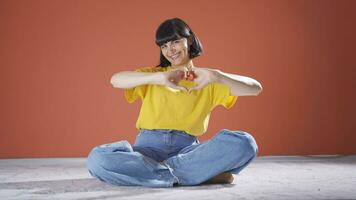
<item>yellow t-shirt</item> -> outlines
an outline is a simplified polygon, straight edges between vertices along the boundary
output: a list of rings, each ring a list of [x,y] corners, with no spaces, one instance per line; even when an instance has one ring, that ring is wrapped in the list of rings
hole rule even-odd
[[[217,106],[220,105],[224,106],[226,109],[230,109],[235,103],[238,97],[230,95],[230,87],[221,83],[214,82],[207,85],[203,88],[199,90],[195,90],[190,93],[161,85],[149,84],[140,85],[132,88],[124,88],[125,99],[130,103],[134,103],[139,96],[142,101],[141,109],[136,124],[137,129],[143,128],[148,129],[169,129],[182,130],[192,135],[197,136],[203,135],[207,131],[211,111]],[[170,66],[166,67],[144,67],[134,70],[138,72],[151,72],[151,73],[170,70],[174,68]],[[178,83],[188,88],[193,87],[197,83],[190,81],[182,80]]]

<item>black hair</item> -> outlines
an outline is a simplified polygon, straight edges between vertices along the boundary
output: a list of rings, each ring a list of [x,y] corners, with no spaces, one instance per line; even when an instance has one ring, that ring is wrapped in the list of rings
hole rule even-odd
[[[188,41],[189,37],[192,41],[191,45],[189,46],[189,50],[188,54],[190,59],[200,56],[203,52],[202,44],[198,38],[188,25],[181,19],[179,18],[171,18],[173,19],[168,19],[164,21],[164,22],[160,24],[156,31],[156,44],[160,47],[164,44],[170,41],[176,40],[185,37]],[[166,67],[171,65],[171,63],[165,58],[160,49],[160,64],[156,66]]]

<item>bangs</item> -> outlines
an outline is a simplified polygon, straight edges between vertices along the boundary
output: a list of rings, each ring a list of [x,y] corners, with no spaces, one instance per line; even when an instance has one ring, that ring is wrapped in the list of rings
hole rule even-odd
[[[164,23],[157,29],[156,36],[156,43],[159,47],[160,46],[170,41],[176,40],[181,38],[189,36],[188,34],[184,34],[184,30],[182,31],[181,32],[178,26],[173,24],[168,22],[169,23]]]
[[[176,33],[172,33],[174,34],[168,34],[164,35],[164,34],[161,35],[157,38],[156,43],[159,47],[160,46],[170,41],[176,40],[182,38]]]

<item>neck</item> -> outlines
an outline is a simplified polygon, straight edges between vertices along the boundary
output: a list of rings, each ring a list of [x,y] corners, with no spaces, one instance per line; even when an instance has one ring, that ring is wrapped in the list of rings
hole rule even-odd
[[[173,68],[186,67],[189,69],[194,69],[195,68],[193,62],[191,58],[189,61],[188,59],[188,62],[180,64],[181,65],[171,65]]]

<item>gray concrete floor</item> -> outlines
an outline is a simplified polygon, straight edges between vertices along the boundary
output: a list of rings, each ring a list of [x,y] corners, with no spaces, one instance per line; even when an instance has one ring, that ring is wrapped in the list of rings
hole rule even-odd
[[[129,200],[186,199],[217,199],[221,200],[228,199],[274,199],[288,200],[309,199],[356,199],[356,155],[350,156],[335,156],[265,156],[256,158],[252,163],[238,174],[234,175],[235,179],[233,184],[220,184],[164,188],[154,188],[119,186],[115,186],[104,183],[90,176],[85,167],[86,158],[6,159],[0,159],[0,200],[23,199],[29,200],[34,199],[39,200],[44,199],[59,200],[80,199],[125,199]]]

